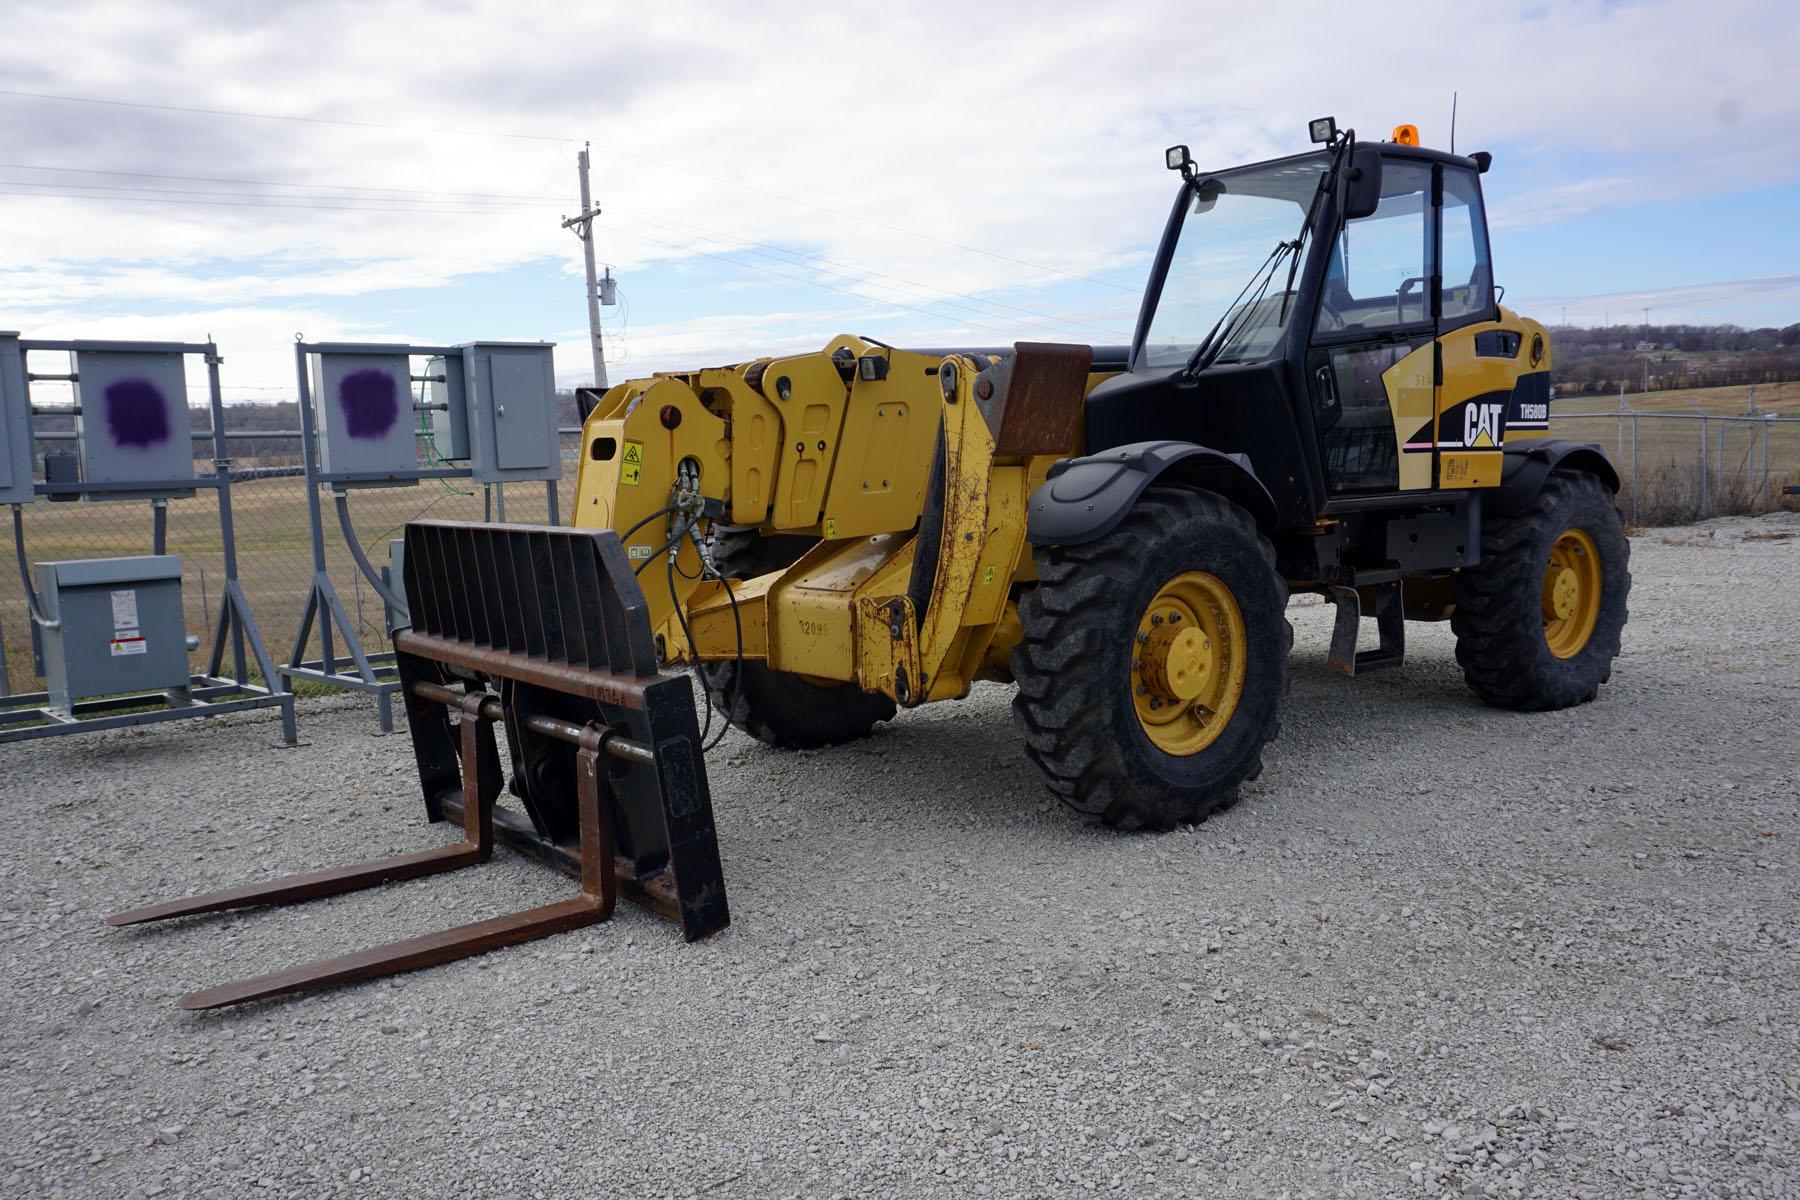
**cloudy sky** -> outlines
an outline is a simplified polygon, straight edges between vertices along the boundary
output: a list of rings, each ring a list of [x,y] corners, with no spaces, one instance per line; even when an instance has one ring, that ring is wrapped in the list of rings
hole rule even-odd
[[[1497,277],[1511,305],[1551,323],[1654,320],[1784,325],[1800,319],[1800,27],[1787,0],[1363,3],[897,4],[538,3],[172,3],[167,0],[13,0],[0,71],[0,327],[42,337],[218,338],[230,396],[269,400],[291,392],[293,337],[433,341],[553,339],[565,383],[589,378],[579,246],[558,220],[575,209],[575,153],[592,141],[600,255],[619,279],[622,303],[606,311],[612,378],[816,346],[843,330],[916,345],[1125,340],[1175,180],[1161,166],[1163,146],[1185,141],[1208,167],[1305,149],[1305,120],[1328,112],[1368,137],[1412,121],[1430,146],[1447,144],[1452,91],[1460,93],[1457,148],[1495,153],[1487,183]]]

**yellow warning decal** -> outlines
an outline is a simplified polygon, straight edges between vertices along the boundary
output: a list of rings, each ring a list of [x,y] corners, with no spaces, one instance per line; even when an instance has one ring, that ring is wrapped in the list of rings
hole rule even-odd
[[[835,518],[827,518],[825,524],[825,535],[828,540],[836,537],[837,522]]]
[[[983,586],[991,585],[994,581],[996,570],[996,564],[988,564],[985,569],[982,581]]]
[[[620,483],[627,486],[637,486],[641,480],[643,457],[642,442],[627,440],[621,466]]]

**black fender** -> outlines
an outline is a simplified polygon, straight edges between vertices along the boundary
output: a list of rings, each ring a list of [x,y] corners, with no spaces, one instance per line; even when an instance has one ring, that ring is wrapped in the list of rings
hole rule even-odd
[[[1027,540],[1038,545],[1074,545],[1094,540],[1112,531],[1123,519],[1145,489],[1158,481],[1216,492],[1251,512],[1261,530],[1270,531],[1278,521],[1274,497],[1257,477],[1247,457],[1177,440],[1154,440],[1123,445],[1093,455],[1061,460],[1052,466],[1044,483],[1034,491],[1028,503]]]
[[[1575,442],[1563,439],[1541,439],[1504,447],[1502,479],[1498,488],[1482,492],[1484,513],[1502,515],[1519,512],[1534,501],[1552,471],[1558,469],[1584,471],[1597,477],[1616,495],[1621,486],[1619,475],[1598,444]]]

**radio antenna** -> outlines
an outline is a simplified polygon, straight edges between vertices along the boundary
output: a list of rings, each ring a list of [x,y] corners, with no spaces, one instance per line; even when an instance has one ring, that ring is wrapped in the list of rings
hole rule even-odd
[[[1453,94],[1452,113],[1450,125],[1450,151],[1453,155],[1455,151],[1455,133],[1457,106],[1457,92],[1453,90]]]

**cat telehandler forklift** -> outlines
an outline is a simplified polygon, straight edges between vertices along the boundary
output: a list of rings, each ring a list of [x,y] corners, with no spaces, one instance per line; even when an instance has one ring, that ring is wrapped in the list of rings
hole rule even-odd
[[[904,350],[846,335],[813,354],[637,380],[609,389],[586,420],[575,524],[616,529],[640,572],[658,643],[667,661],[701,664],[714,708],[772,745],[815,746],[858,737],[899,708],[966,695],[976,679],[1016,682],[1014,710],[1027,752],[1054,791],[1079,810],[1127,829],[1197,821],[1233,801],[1277,730],[1291,635],[1284,613],[1290,590],[1321,592],[1338,606],[1331,663],[1349,675],[1401,662],[1405,620],[1451,620],[1466,681],[1485,702],[1516,709],[1555,709],[1589,700],[1608,677],[1626,615],[1628,546],[1613,501],[1618,476],[1597,447],[1547,440],[1551,353],[1544,328],[1497,303],[1480,183],[1491,159],[1422,149],[1411,125],[1384,143],[1361,143],[1328,118],[1312,124],[1313,152],[1226,170],[1203,170],[1181,145],[1166,152],[1181,181],[1127,349],[1023,343],[1010,350]],[[1377,646],[1356,649],[1363,617],[1374,618]]]
[[[1311,152],[1227,170],[1203,170],[1182,145],[1166,153],[1180,180],[1128,348],[1026,343],[1009,348],[906,349],[847,335],[812,353],[654,376],[587,394],[572,528],[416,522],[406,529],[404,579],[409,622],[393,638],[429,819],[461,821],[465,839],[451,846],[117,914],[117,925],[346,891],[482,862],[499,839],[580,877],[579,898],[201,992],[181,1003],[204,1008],[415,968],[605,919],[619,895],[680,921],[690,941],[728,923],[702,750],[716,722],[778,746],[815,747],[861,737],[899,708],[966,696],[976,680],[1011,682],[1025,751],[1068,804],[1118,828],[1166,828],[1220,811],[1259,770],[1287,685],[1289,593],[1315,591],[1337,605],[1331,664],[1350,676],[1401,662],[1406,620],[1451,621],[1466,682],[1484,702],[1519,710],[1557,709],[1593,699],[1619,649],[1630,579],[1614,470],[1597,447],[1547,438],[1551,350],[1543,327],[1498,303],[1480,186],[1491,159],[1422,149],[1411,125],[1370,144],[1325,118],[1311,124]],[[703,675],[704,726],[688,679],[666,668],[685,663]],[[512,778],[500,769],[494,724],[504,724]],[[524,817],[495,804],[505,786],[523,801]],[[1374,619],[1375,646],[1357,648],[1364,618]]]

